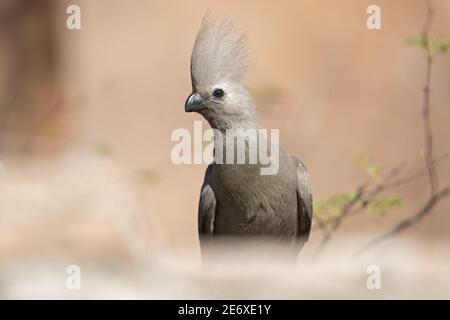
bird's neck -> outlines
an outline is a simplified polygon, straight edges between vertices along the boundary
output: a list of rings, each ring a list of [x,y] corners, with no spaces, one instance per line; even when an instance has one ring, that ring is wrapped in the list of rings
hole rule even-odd
[[[239,122],[234,119],[218,119],[220,120],[214,119],[210,119],[212,120],[207,119],[211,127],[211,128],[216,129],[220,131],[225,134],[227,130],[233,131],[231,130],[245,129],[243,130],[253,129],[257,130],[263,128],[259,120],[257,119],[239,119]]]
[[[278,135],[272,136],[270,130],[263,129],[259,123],[253,122],[247,125],[243,124],[227,129],[214,130],[214,151],[215,163],[222,164],[250,164],[259,166],[262,165],[266,166],[268,162],[272,163],[274,160],[278,161],[280,151],[279,146]]]

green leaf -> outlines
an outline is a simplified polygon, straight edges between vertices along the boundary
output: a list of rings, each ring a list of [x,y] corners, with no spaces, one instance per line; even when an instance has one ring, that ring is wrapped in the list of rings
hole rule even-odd
[[[376,163],[371,163],[371,164],[367,166],[366,171],[373,180],[378,180],[380,175],[381,169],[380,165]]]
[[[427,47],[427,40],[425,37],[421,36],[412,36],[414,37],[409,37],[407,40],[408,44],[418,46],[425,48]]]
[[[421,36],[415,36],[407,39],[408,44],[417,46],[430,50],[431,53],[436,52],[445,54],[449,52],[450,50],[450,41],[429,40],[425,37]]]
[[[324,222],[328,222],[337,218],[342,214],[342,210],[349,202],[353,201],[357,194],[356,192],[353,191],[349,192],[345,192],[336,194],[329,197],[321,200],[314,204],[314,214]]]
[[[377,181],[381,172],[381,165],[371,160],[371,157],[367,154],[361,150],[356,150],[355,155],[354,164],[359,168],[363,170],[375,181]]]
[[[393,196],[386,196],[381,198],[375,199],[371,201],[367,204],[367,207],[369,211],[380,215],[385,216],[389,210],[397,208],[403,207],[403,202],[401,198]]]
[[[355,152],[354,159],[354,163],[357,167],[361,169],[365,169],[369,161],[368,159],[368,155],[363,151],[362,150],[358,150]]]
[[[445,42],[439,41],[432,41],[431,44],[431,48],[435,51],[446,54],[450,49],[450,41]]]

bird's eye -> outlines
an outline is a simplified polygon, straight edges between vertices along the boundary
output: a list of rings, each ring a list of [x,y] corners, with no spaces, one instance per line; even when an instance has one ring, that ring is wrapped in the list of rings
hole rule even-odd
[[[213,96],[216,98],[222,98],[225,94],[225,93],[222,89],[218,88],[219,89],[215,89],[213,93]]]

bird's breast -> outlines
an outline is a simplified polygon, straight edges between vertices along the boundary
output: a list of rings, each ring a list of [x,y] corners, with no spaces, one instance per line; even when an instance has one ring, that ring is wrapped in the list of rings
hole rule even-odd
[[[296,196],[295,181],[288,181],[295,177],[295,173],[289,175],[286,169],[281,170],[275,175],[261,175],[259,165],[213,165],[213,189],[217,198],[217,203],[215,229],[217,234],[268,234],[279,235],[294,234],[293,224],[296,213]]]

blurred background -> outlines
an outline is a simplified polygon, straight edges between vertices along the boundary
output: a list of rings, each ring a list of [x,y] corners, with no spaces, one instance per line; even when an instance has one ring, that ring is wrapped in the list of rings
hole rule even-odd
[[[434,298],[450,298],[449,251],[450,199],[441,199],[426,217],[400,235],[388,240],[358,258],[352,257],[366,243],[416,213],[429,198],[430,187],[424,171],[422,105],[426,66],[423,48],[409,44],[408,38],[420,35],[427,11],[425,0],[361,0],[244,1],[74,0],[1,0],[0,9],[0,298],[261,298]],[[247,32],[251,51],[248,82],[264,126],[279,129],[282,146],[302,160],[308,168],[317,210],[311,238],[300,255],[299,266],[285,273],[286,266],[267,262],[253,264],[242,259],[231,268],[225,262],[207,272],[200,268],[197,231],[197,203],[206,165],[174,165],[170,159],[172,131],[181,127],[193,132],[194,120],[201,120],[200,115],[184,113],[184,102],[191,90],[189,67],[191,49],[202,18],[208,8],[213,16],[228,14]],[[445,155],[450,152],[450,55],[436,53],[433,58],[430,104],[437,174],[442,187],[450,184],[450,167]],[[321,246],[330,226],[365,182],[376,189],[395,167],[397,179],[415,177],[367,200],[357,212],[339,222],[325,248]],[[435,14],[429,35],[434,39],[450,41],[450,0],[434,0]],[[366,267],[370,264],[380,265],[386,284],[376,292],[366,289]],[[66,289],[67,265],[80,265],[83,274],[81,290]],[[381,30],[368,30],[366,8],[373,3],[381,7]],[[81,8],[81,30],[68,30],[66,7],[74,4]]]

